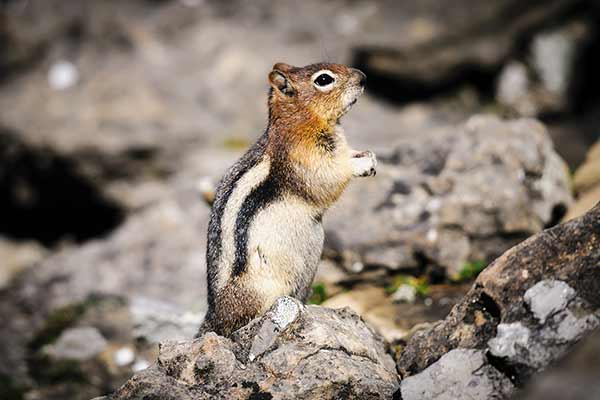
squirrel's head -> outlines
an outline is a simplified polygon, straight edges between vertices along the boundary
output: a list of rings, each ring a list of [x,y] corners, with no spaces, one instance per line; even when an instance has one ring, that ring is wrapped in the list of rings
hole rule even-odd
[[[306,118],[306,114],[330,125],[334,125],[351,107],[357,100],[364,88],[366,77],[360,70],[348,67],[340,64],[322,63],[314,64],[302,67],[294,67],[284,63],[276,63],[269,75],[269,81],[272,88],[269,99],[269,106],[271,113],[275,111],[279,113],[278,117],[297,118]]]

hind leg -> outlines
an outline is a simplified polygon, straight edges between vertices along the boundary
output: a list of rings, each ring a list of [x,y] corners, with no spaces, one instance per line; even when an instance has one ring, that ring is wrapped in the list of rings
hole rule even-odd
[[[259,303],[255,294],[242,286],[238,282],[234,281],[227,284],[216,296],[214,310],[209,310],[202,324],[196,337],[200,336],[211,331],[223,336],[228,337],[235,331],[244,326],[254,318],[259,315],[263,307]]]

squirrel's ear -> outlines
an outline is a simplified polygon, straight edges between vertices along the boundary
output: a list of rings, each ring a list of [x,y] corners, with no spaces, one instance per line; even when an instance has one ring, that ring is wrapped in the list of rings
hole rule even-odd
[[[279,62],[274,65],[272,69],[280,71],[284,73],[288,73],[293,67],[291,65],[281,62]]]
[[[279,69],[275,69],[269,73],[269,81],[271,86],[276,90],[282,93],[287,96],[294,96],[295,91],[288,78],[284,71]],[[280,64],[276,64],[277,67]]]

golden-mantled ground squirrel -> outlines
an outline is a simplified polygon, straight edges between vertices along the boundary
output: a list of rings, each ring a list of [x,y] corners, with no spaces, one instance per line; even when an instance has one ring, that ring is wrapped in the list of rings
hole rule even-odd
[[[268,76],[271,87],[269,97],[269,122],[265,132],[251,148],[227,172],[219,184],[212,210],[208,231],[207,267],[208,271],[208,312],[198,335],[211,330],[226,337],[269,308],[279,296],[289,295],[305,301],[311,290],[311,286],[323,248],[324,233],[321,220],[325,210],[335,202],[353,177],[371,176],[375,174],[376,158],[371,151],[353,151],[348,145],[339,120],[352,106],[363,91],[366,77],[361,71],[338,64],[323,63],[300,67],[277,63]]]

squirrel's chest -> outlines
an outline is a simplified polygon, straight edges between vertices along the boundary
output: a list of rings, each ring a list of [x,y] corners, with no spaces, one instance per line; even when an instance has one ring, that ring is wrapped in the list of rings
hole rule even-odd
[[[328,208],[341,194],[352,177],[352,168],[350,163],[351,155],[351,150],[342,134],[335,134],[331,141],[331,147],[317,145],[301,149],[292,154],[294,170],[299,180],[303,182],[305,190],[310,193],[312,198],[324,209]]]
[[[250,229],[248,248],[249,255],[247,273],[257,285],[257,290],[261,291],[264,295],[276,297],[285,294],[295,295],[301,293],[309,288],[317,268],[322,251],[324,236],[323,228],[319,219],[314,217],[315,209],[298,199],[285,198],[270,205],[257,214]]]

